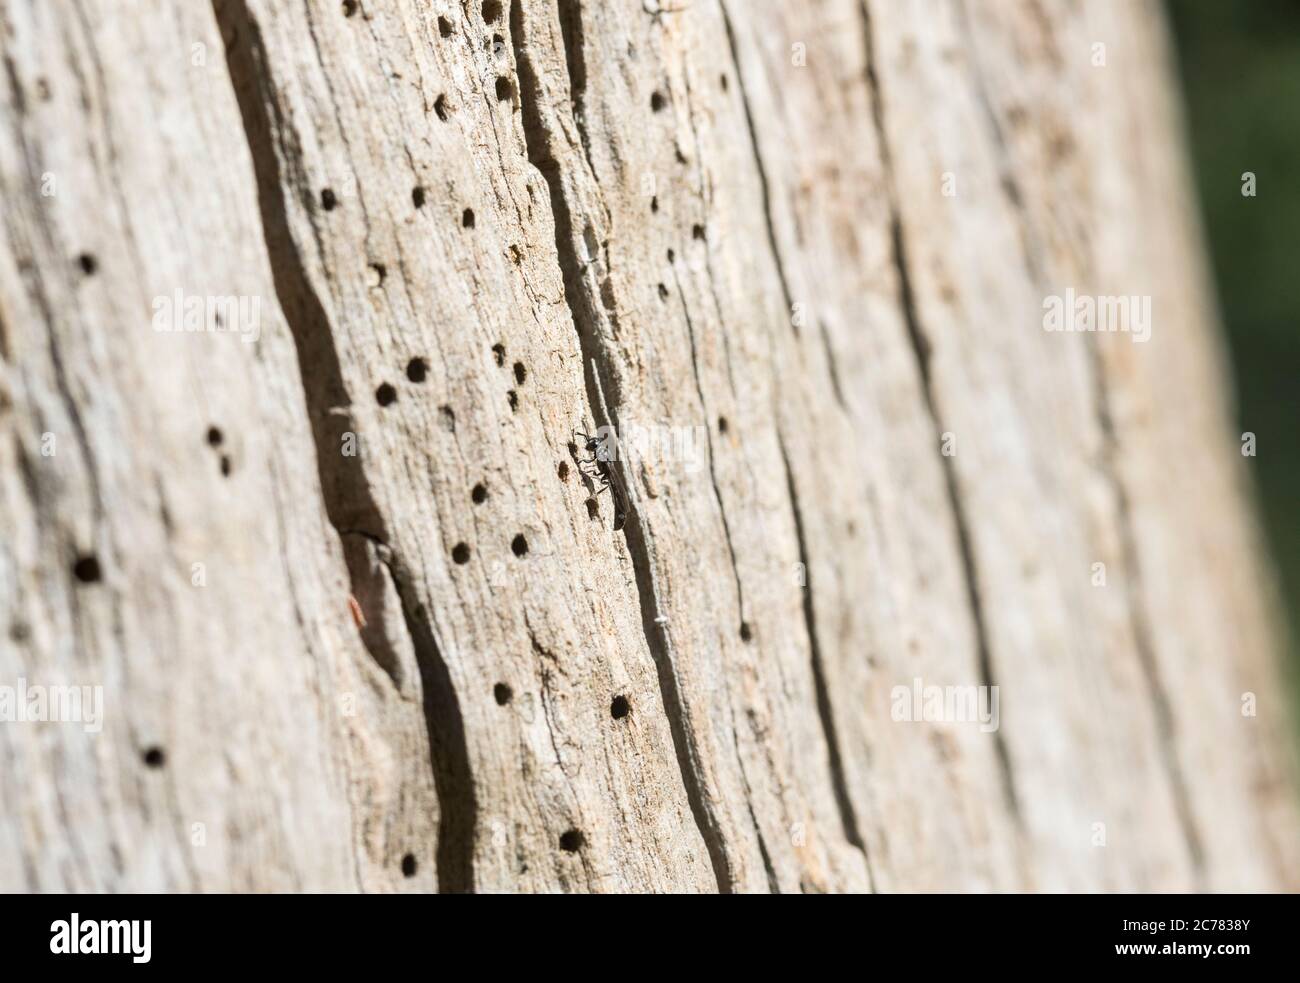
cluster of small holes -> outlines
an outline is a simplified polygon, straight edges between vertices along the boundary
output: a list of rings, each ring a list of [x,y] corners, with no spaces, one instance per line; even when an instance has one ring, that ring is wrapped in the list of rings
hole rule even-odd
[[[152,746],[145,750],[142,756],[144,763],[149,767],[155,769],[159,769],[163,767],[165,763],[165,754],[162,748],[157,746]]]
[[[94,555],[88,554],[77,557],[72,568],[74,575],[81,583],[96,583],[101,580],[102,574],[100,563]]]
[[[630,704],[626,696],[622,695],[618,695],[613,698],[610,708],[610,712],[613,719],[622,719],[626,717],[630,711]]]
[[[98,264],[94,256],[88,253],[82,253],[77,258],[77,263],[83,274],[87,276],[93,276],[97,270]]]
[[[418,869],[418,865],[415,855],[408,853],[403,856],[401,863],[401,870],[404,876],[408,878],[414,877]]]
[[[488,497],[488,491],[484,483],[480,482],[475,485],[472,490],[471,497],[474,504],[482,504]]]
[[[386,382],[379,385],[376,390],[376,398],[378,403],[381,407],[385,407],[389,406],[395,402],[397,398],[397,390],[389,383]]]
[[[323,209],[327,211],[331,211],[337,206],[337,197],[331,188],[324,188],[320,194],[320,202]]]
[[[422,357],[414,357],[408,363],[406,367],[406,375],[409,381],[416,384],[423,383],[427,377],[428,367],[427,363]]]
[[[570,829],[562,834],[559,841],[560,846],[563,851],[573,853],[581,849],[585,843],[585,837],[581,831],[574,829]]]
[[[452,551],[452,557],[455,563],[459,565],[464,565],[469,561],[471,553],[469,546],[462,542],[455,545]]]
[[[465,208],[462,214],[462,226],[467,229],[471,229],[475,227],[475,216],[474,211],[470,208]]]
[[[423,207],[426,201],[426,193],[424,187],[418,186],[412,190],[412,200],[415,208],[419,209]]]
[[[511,702],[513,695],[512,688],[507,684],[499,681],[493,688],[493,693],[496,703],[501,706],[505,706]]]
[[[527,541],[523,534],[517,534],[513,539],[511,545],[512,552],[517,557],[523,557],[528,553],[529,549]]]

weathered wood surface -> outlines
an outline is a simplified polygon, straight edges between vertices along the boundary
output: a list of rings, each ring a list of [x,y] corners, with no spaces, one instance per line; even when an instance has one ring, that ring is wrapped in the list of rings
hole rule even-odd
[[[1184,164],[1163,24],[1154,3],[657,0],[66,2],[0,1],[0,684],[103,686],[103,731],[62,723],[0,723],[0,887],[12,890],[860,891],[1281,889],[1298,885],[1297,822],[1275,608],[1252,517]],[[662,428],[696,439],[692,452],[615,463],[632,501],[622,530],[571,454],[572,430]],[[1152,339],[1043,331],[1043,298],[1065,291],[1152,297]],[[926,685],[999,687],[1000,727],[894,721],[890,693],[920,677]],[[259,333],[155,331],[155,298],[255,297]]]

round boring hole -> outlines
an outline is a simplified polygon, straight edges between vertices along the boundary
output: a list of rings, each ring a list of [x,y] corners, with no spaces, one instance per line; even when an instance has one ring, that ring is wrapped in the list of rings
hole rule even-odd
[[[452,557],[455,563],[462,565],[469,561],[471,553],[468,545],[462,542],[457,544],[452,551]]]
[[[380,385],[376,390],[376,399],[380,406],[387,407],[396,401],[397,393],[394,387],[390,384],[386,382]]]
[[[426,379],[428,367],[427,363],[423,358],[415,357],[408,362],[406,369],[406,375],[408,380],[414,383],[422,383]]]
[[[493,689],[493,692],[496,703],[501,706],[505,706],[511,701],[513,694],[511,687],[504,683],[496,683]]]
[[[488,492],[484,483],[480,482],[475,485],[472,490],[471,497],[474,504],[481,504],[488,498]]]
[[[739,631],[741,639],[746,642],[752,641],[753,634],[752,629],[749,623],[742,621]]]
[[[580,850],[585,843],[585,837],[581,831],[574,829],[569,829],[561,835],[559,843],[562,850],[572,853]]]
[[[143,761],[148,767],[156,769],[163,767],[165,763],[165,753],[159,746],[152,746],[145,751],[143,755]]]
[[[77,579],[83,583],[94,583],[100,581],[102,573],[98,559],[92,555],[84,555],[76,559],[73,568],[73,572]]]
[[[611,716],[615,719],[621,719],[627,716],[630,711],[630,704],[626,696],[618,695],[613,698],[610,708]]]
[[[418,864],[414,854],[408,853],[403,856],[401,863],[401,869],[404,876],[410,878],[414,876],[418,869]]]
[[[529,548],[524,534],[517,534],[513,539],[511,545],[512,552],[518,557],[522,557],[526,555]]]
[[[337,204],[337,199],[335,193],[330,188],[326,188],[321,191],[320,198],[321,206],[327,211],[333,210]]]

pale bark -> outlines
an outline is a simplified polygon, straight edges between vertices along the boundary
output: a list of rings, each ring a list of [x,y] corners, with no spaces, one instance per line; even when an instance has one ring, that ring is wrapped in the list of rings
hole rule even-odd
[[[0,0],[0,633],[0,684],[103,686],[103,731],[72,723],[0,722],[0,888],[11,890],[647,891],[1274,890],[1297,886],[1296,807],[1276,605],[1254,522],[1183,150],[1164,25],[1157,4],[836,0],[213,1]],[[698,428],[698,455],[618,461],[632,504],[623,529],[571,453],[573,429]],[[1152,338],[1043,331],[1043,300],[1065,292],[1151,296]],[[1000,727],[893,720],[893,690],[917,680],[936,686],[998,686]],[[155,298],[256,297],[261,334],[156,331]]]

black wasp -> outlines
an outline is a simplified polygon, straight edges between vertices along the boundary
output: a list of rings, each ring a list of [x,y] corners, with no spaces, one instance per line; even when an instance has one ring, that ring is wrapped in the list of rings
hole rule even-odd
[[[584,475],[599,482],[598,494],[608,488],[611,492],[614,509],[614,530],[618,531],[624,526],[627,512],[627,496],[622,480],[612,463],[617,453],[616,439],[609,434],[593,436],[574,430],[574,437],[582,437],[584,449],[591,458],[577,458],[578,466]]]

